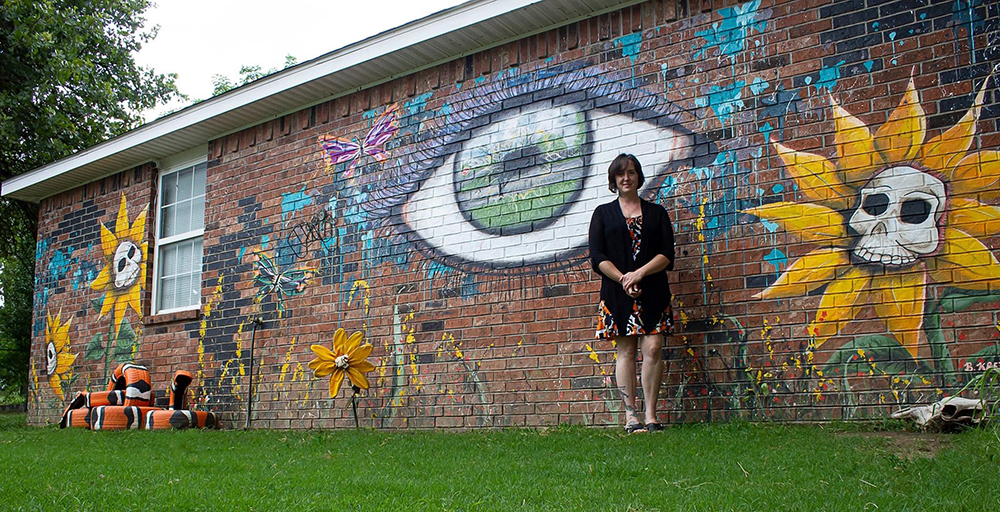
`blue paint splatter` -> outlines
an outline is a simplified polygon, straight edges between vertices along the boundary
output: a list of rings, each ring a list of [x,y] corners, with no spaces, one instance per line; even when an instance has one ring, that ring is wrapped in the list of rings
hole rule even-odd
[[[485,81],[485,77],[483,76],[479,76],[481,77],[477,77],[474,81],[474,84],[477,86],[481,84]]]
[[[301,189],[297,192],[282,194],[282,213],[281,217],[283,222],[288,218],[292,218],[297,211],[312,203],[312,197],[305,192],[306,185],[303,185]]]
[[[772,188],[772,193],[777,194],[782,193],[784,190],[784,185],[780,184],[775,184]]]
[[[246,247],[240,247],[240,248],[237,255],[237,259],[238,261],[242,261],[242,259],[245,253],[246,249]]]
[[[841,77],[841,71],[840,67],[846,62],[842,60],[833,66],[824,66],[819,73],[819,79],[816,83],[817,90],[827,89],[828,91],[832,91]]]
[[[426,270],[428,279],[432,279],[446,275],[454,271],[452,268],[445,265],[437,261],[431,260],[427,265]]]
[[[877,31],[880,25],[878,21],[872,23],[872,27]]]
[[[428,99],[433,95],[429,92],[417,96],[404,104],[404,108],[408,111],[408,115],[412,116],[424,110]]]
[[[867,71],[871,72],[873,68],[874,62],[873,60],[868,60],[863,63],[864,67],[868,70]]]
[[[49,238],[43,238],[36,243],[36,248],[35,257],[36,261],[41,260],[48,248],[49,244]]]
[[[460,83],[456,83],[455,87],[456,91],[459,91],[461,88],[463,84],[463,82],[458,82]]]
[[[471,298],[479,294],[479,290],[475,274],[467,274],[462,278],[461,293],[462,298]]]
[[[367,120],[371,120],[376,118],[380,113],[381,107],[375,108],[362,112],[362,118]]]
[[[775,233],[779,227],[780,227],[778,223],[767,220],[768,219],[761,218],[760,220],[763,226],[767,232],[771,233]]]
[[[551,56],[545,59],[545,63],[547,64],[553,61],[554,60],[554,56]]]
[[[724,123],[728,121],[730,117],[745,106],[742,100],[742,89],[745,85],[745,81],[737,81],[727,86],[711,86],[709,95],[706,97],[695,98],[695,104],[701,107],[710,106],[717,117]]]
[[[758,128],[758,131],[764,135],[765,140],[770,140],[770,134],[775,128],[768,122],[763,123],[765,124]]]
[[[805,80],[806,85],[810,85],[812,82],[813,81],[811,76],[806,76],[804,82]]]
[[[444,115],[448,115],[452,113],[452,108],[450,104],[451,103],[445,103],[441,108],[439,111],[439,114]]]
[[[894,38],[895,40],[897,34],[896,33],[895,31],[891,31],[889,35],[890,40],[894,41]]]
[[[760,0],[754,0],[741,5],[722,9],[718,11],[723,20],[712,24],[711,29],[698,32],[695,35],[704,39],[705,43],[701,50],[693,56],[698,59],[710,49],[717,46],[722,54],[734,60],[736,55],[744,50],[745,40],[749,35],[751,31],[762,33],[766,30],[767,22],[758,18],[758,9],[760,5]],[[760,13],[762,15],[769,15],[769,11]]]
[[[782,268],[787,266],[787,256],[781,251],[775,248],[768,254],[764,256],[764,260],[769,264],[775,268],[775,274],[780,274]]]
[[[620,37],[614,40],[614,46],[622,48],[622,55],[629,58],[633,67],[639,54],[642,38],[641,32],[638,32]]]
[[[57,249],[54,254],[47,268],[48,268],[53,285],[54,284],[66,276],[69,270],[71,264],[76,263],[76,259],[71,257],[73,250],[71,246],[65,254],[62,250]]]
[[[752,83],[749,87],[751,91],[755,95],[759,95],[765,90],[770,87],[770,83],[760,77],[755,77]]]

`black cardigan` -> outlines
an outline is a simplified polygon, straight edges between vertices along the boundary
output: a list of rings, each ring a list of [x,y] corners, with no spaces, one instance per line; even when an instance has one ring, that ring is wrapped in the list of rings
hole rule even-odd
[[[638,299],[642,305],[642,321],[644,326],[652,326],[659,321],[660,317],[669,304],[671,295],[666,270],[673,270],[674,254],[674,242],[671,221],[665,209],[660,205],[641,200],[642,228],[640,251],[635,262],[631,256],[631,239],[625,219],[618,202],[614,200],[598,207],[593,214],[589,231],[589,247],[593,270],[602,277],[600,296],[610,311],[618,328],[623,329],[632,310],[634,300],[624,290],[621,284],[609,278],[600,271],[599,264],[608,259],[624,274],[638,269],[647,263],[657,254],[663,254],[670,262],[664,271],[648,275],[639,283],[642,293]]]

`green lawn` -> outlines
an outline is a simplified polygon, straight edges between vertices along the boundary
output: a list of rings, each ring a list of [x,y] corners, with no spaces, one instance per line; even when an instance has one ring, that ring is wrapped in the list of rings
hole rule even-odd
[[[625,436],[616,430],[575,427],[540,430],[502,430],[459,433],[348,431],[328,432],[262,431],[97,432],[24,427],[24,414],[1,414],[0,427],[0,508],[59,510],[143,509],[164,510],[227,509],[285,510],[304,509],[356,510],[465,509],[712,510],[732,509],[761,510],[930,510],[942,508],[988,510],[1000,509],[1000,442],[995,431],[977,430],[954,435],[930,437],[904,432],[862,432],[851,426],[791,426],[732,424],[678,426],[661,433]]]

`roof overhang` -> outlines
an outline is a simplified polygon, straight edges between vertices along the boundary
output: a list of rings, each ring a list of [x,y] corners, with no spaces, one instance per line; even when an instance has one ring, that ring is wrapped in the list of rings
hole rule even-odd
[[[563,25],[639,3],[644,0],[472,0],[357,42],[183,109],[143,125],[124,134],[2,183],[2,197],[34,202],[149,161],[159,160],[234,132],[333,98],[355,92],[448,61]]]

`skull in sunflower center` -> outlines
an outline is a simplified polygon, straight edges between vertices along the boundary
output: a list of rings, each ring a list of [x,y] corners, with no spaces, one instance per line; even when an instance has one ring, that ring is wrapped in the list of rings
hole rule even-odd
[[[908,166],[897,166],[879,172],[860,191],[860,199],[858,207],[849,220],[849,226],[861,236],[853,250],[853,255],[865,262],[899,266],[915,263],[918,257],[932,253],[938,248],[940,237],[937,223],[942,215],[946,196],[945,186],[941,180],[921,170]]]
[[[46,346],[46,373],[50,376],[55,373],[58,363],[58,357],[57,350],[54,343],[50,341]]]
[[[138,278],[140,274],[140,265],[142,257],[139,247],[131,241],[125,241],[119,245],[114,255],[113,264],[114,286],[118,289],[122,289],[132,285]]]

